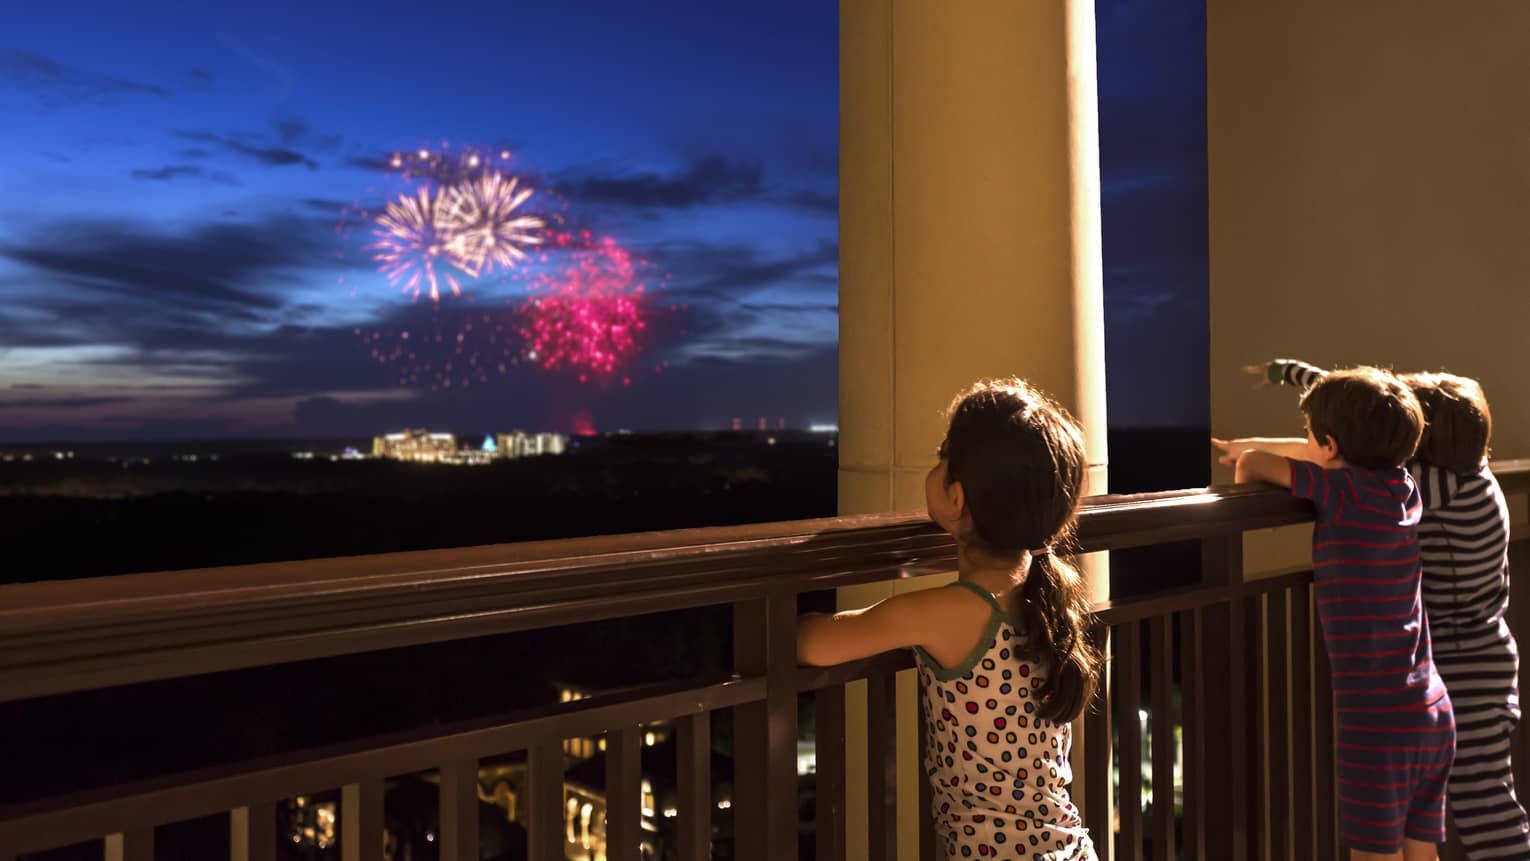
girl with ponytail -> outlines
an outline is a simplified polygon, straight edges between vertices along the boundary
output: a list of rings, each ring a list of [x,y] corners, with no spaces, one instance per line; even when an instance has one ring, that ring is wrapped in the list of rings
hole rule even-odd
[[[946,856],[1035,861],[1094,861],[1096,854],[1069,795],[1070,723],[1086,708],[1099,675],[1101,658],[1087,637],[1090,609],[1081,575],[1059,555],[1072,535],[1087,465],[1080,428],[1066,411],[1019,379],[980,382],[957,396],[949,410],[949,429],[925,485],[930,517],[956,539],[959,580],[945,587],[898,595],[864,609],[801,619],[797,653],[804,664],[831,665],[906,646],[915,650],[928,733],[922,762],[933,787],[933,814]]]

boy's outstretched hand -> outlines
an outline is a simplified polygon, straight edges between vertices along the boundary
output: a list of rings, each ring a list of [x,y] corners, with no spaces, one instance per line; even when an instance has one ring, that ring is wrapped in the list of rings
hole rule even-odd
[[[1214,447],[1220,450],[1217,459],[1219,464],[1230,466],[1236,466],[1238,457],[1248,447],[1241,444],[1241,440],[1225,440],[1213,437],[1211,441]]]
[[[1266,387],[1270,385],[1268,374],[1269,370],[1268,362],[1263,364],[1245,365],[1240,369],[1246,374],[1252,375],[1256,378],[1252,386],[1255,391]]]

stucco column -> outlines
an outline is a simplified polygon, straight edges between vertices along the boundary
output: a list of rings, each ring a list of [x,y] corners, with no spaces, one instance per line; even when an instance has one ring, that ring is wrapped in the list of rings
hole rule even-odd
[[[1104,492],[1107,465],[1099,211],[1099,181],[1093,5],[1087,0],[1059,2],[884,0],[841,0],[840,255],[840,511],[847,513],[921,509],[924,480],[945,427],[941,412],[956,391],[980,377],[1017,375],[1027,378],[1069,407],[1087,428],[1092,492]],[[918,816],[915,679],[900,678],[900,857],[912,860]],[[864,751],[855,743],[866,712],[863,691],[851,690],[847,710],[851,731],[849,820],[851,857],[864,858]],[[842,590],[841,606],[860,606],[892,593],[893,584]],[[1098,598],[1108,596],[1108,572],[1101,560],[1089,560],[1090,582]]]

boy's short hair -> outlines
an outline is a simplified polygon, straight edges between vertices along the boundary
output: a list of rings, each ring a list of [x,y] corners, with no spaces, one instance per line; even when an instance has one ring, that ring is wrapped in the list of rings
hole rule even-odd
[[[1402,376],[1420,402],[1426,422],[1416,455],[1420,461],[1460,474],[1477,473],[1490,452],[1491,430],[1491,414],[1480,383],[1473,379],[1444,373],[1415,373]]]
[[[1398,468],[1414,455],[1424,427],[1423,409],[1411,388],[1391,372],[1373,367],[1360,367],[1328,373],[1302,397],[1301,407],[1313,436],[1319,443],[1330,437],[1336,444],[1340,455],[1346,463],[1365,469]]]

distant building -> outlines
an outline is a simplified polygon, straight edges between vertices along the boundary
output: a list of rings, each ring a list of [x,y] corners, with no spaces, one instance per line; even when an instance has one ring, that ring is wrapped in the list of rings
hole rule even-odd
[[[495,448],[499,457],[509,459],[546,455],[559,455],[565,452],[569,441],[567,436],[553,433],[529,433],[517,430],[510,433],[497,435]]]
[[[375,457],[418,463],[432,463],[455,462],[458,458],[458,447],[455,435],[444,433],[431,433],[423,429],[407,429],[403,432],[374,437],[373,453]]]

